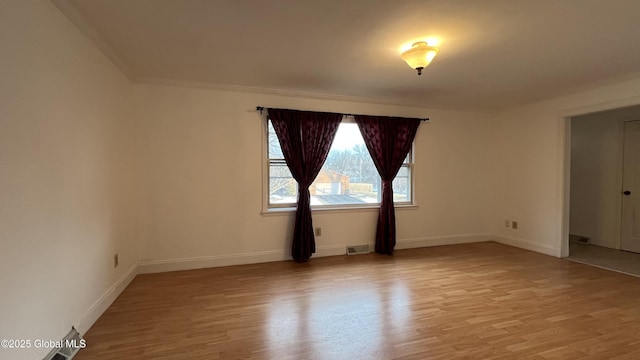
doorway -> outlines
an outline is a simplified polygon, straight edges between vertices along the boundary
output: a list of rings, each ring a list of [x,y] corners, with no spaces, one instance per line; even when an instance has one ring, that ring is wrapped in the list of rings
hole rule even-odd
[[[622,198],[621,232],[620,245],[621,250],[640,253],[640,121],[630,121],[624,123],[624,136]]]
[[[640,252],[640,180],[640,120],[640,106],[624,108],[571,117],[570,156],[571,160],[570,175],[569,240],[569,259],[640,276],[640,254],[628,251]],[[626,196],[623,191],[630,191]]]

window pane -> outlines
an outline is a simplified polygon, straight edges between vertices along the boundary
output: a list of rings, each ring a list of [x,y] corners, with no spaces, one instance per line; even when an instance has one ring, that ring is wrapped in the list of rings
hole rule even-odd
[[[404,165],[400,169],[396,177],[393,182],[394,198],[394,202],[411,202],[411,183],[410,170],[409,166]]]
[[[356,123],[340,123],[340,125],[325,164],[310,188],[312,196],[312,205],[333,205],[379,203],[378,195],[380,179]]]
[[[339,126],[337,133],[326,161],[315,180],[309,188],[311,196],[311,205],[332,207],[346,205],[362,205],[380,203],[381,199],[381,182],[380,177],[363,140],[357,124],[343,121]],[[269,206],[294,206],[297,201],[297,185],[285,163],[277,136],[269,120],[268,125],[269,183]],[[393,184],[394,190],[394,202],[411,202],[411,152],[407,157]]]
[[[269,204],[295,204],[297,200],[297,182],[293,178],[290,171],[285,163],[271,163],[269,170]]]
[[[271,121],[268,121],[268,159],[284,159],[278,138],[272,125]]]

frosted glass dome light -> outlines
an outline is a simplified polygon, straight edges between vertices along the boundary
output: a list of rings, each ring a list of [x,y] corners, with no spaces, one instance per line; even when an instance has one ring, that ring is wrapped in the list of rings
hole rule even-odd
[[[428,45],[427,42],[421,41],[413,43],[411,48],[405,51],[401,54],[401,58],[406,61],[408,65],[412,68],[417,70],[419,76],[424,68],[429,65],[438,52],[438,48]]]

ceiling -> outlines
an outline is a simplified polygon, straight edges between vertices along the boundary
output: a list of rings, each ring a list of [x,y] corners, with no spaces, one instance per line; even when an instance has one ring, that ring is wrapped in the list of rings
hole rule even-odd
[[[640,75],[640,0],[630,0],[367,0],[53,0],[133,81],[172,83],[343,98],[416,106],[493,111],[584,89],[594,85]],[[402,45],[428,37],[440,39],[440,52],[420,77],[399,56]]]

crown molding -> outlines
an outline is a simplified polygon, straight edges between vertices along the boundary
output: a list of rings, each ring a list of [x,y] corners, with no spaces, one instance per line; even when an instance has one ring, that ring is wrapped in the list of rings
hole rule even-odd
[[[70,0],[51,0],[52,3],[56,5],[67,18],[86,36],[90,39],[107,58],[111,60],[122,73],[131,81],[135,82],[135,77],[132,71],[121,59],[113,48],[95,29]]]
[[[529,100],[522,102],[515,103],[498,111],[499,112],[504,112],[522,107],[531,106],[535,106],[556,99],[567,98],[607,87],[634,81],[640,80],[640,72],[634,72],[605,78],[591,82],[585,85],[575,86],[553,95]],[[593,112],[604,111],[624,107],[634,106],[640,104],[640,95],[634,95],[620,99],[609,100],[586,106],[581,106],[559,110],[557,115],[565,117],[580,115]]]
[[[138,78],[134,81],[139,84],[171,86],[178,87],[202,89],[225,91],[263,95],[279,96],[332,101],[349,102],[405,107],[411,107],[420,110],[435,110],[469,112],[484,113],[489,111],[480,109],[459,107],[455,108],[448,108],[432,104],[426,104],[423,102],[417,103],[413,101],[409,101],[399,98],[384,98],[360,96],[346,95],[285,89],[258,87],[226,84],[159,78],[148,77],[146,78]]]

